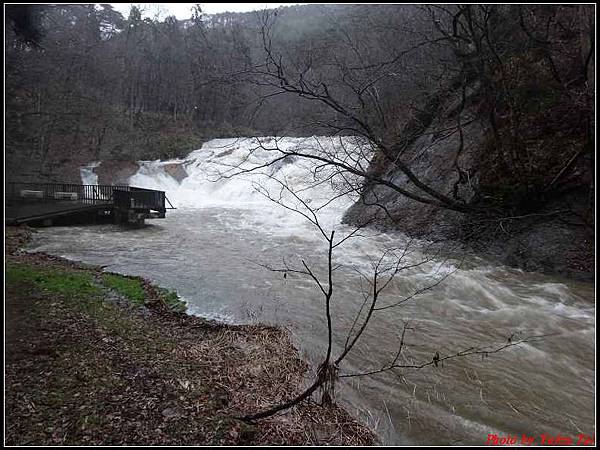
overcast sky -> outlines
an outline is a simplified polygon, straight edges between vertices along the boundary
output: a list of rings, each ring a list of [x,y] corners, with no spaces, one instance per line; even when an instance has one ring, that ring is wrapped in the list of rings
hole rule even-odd
[[[191,16],[191,9],[195,3],[112,3],[113,7],[127,17],[131,5],[139,5],[145,12],[145,16],[154,18],[158,14],[161,19],[170,15],[174,15],[179,19],[189,19]],[[211,14],[223,12],[244,12],[269,8],[276,8],[280,6],[295,5],[290,3],[280,4],[282,3],[199,3],[205,13]]]

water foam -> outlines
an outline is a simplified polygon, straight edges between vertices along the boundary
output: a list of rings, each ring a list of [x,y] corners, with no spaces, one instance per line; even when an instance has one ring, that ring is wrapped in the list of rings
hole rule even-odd
[[[348,194],[340,195],[355,178],[347,173],[337,175],[334,168],[322,166],[320,161],[294,156],[283,157],[282,151],[297,152],[310,155],[324,155],[349,165],[366,169],[372,153],[370,144],[363,139],[355,137],[313,137],[304,138],[276,138],[272,137],[250,138],[215,139],[204,144],[201,148],[190,153],[187,158],[167,161],[141,161],[139,171],[128,180],[135,186],[163,190],[176,208],[192,208],[219,207],[252,210],[259,213],[251,215],[249,223],[251,227],[284,228],[288,226],[299,226],[307,221],[300,215],[284,207],[274,208],[274,200],[283,202],[286,206],[308,212],[307,207],[318,211],[318,217],[325,227],[332,228],[340,224],[343,213],[356,199],[356,195]],[[181,165],[188,174],[180,183],[167,170],[171,165]]]
[[[93,170],[101,164],[101,162],[91,162],[86,166],[80,167],[80,175],[82,182],[82,184],[87,185],[98,185],[98,175]]]

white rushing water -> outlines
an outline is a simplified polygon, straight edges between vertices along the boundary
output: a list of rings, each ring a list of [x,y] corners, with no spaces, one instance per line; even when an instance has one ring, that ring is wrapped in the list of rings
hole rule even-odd
[[[132,185],[165,191],[168,198],[177,208],[195,208],[216,207],[249,209],[264,211],[262,227],[275,231],[287,225],[308,224],[301,215],[275,206],[273,200],[266,197],[266,193],[290,206],[307,211],[294,195],[307,202],[312,210],[319,209],[319,218],[327,228],[334,228],[340,224],[343,213],[356,199],[356,195],[344,195],[331,202],[348,185],[341,175],[336,176],[330,168],[320,168],[320,162],[290,156],[266,167],[264,165],[282,156],[278,149],[285,151],[299,151],[309,154],[325,153],[352,166],[359,166],[366,169],[372,150],[368,142],[356,137],[264,138],[253,138],[214,139],[204,144],[202,148],[192,152],[184,160],[158,161],[143,161],[139,170],[129,181]],[[165,169],[174,165],[181,165],[189,175],[180,184]],[[282,188],[282,182],[294,192]]]
[[[80,174],[83,185],[98,185],[98,176],[95,172],[94,169],[98,167],[102,162],[91,162],[86,166],[80,167]]]
[[[560,433],[576,439],[578,433],[594,434],[595,326],[594,286],[498,266],[474,256],[457,255],[444,248],[439,254],[425,241],[411,243],[404,235],[365,230],[336,249],[332,310],[336,351],[342,347],[355,314],[361,309],[365,284],[358,271],[367,272],[387,248],[410,246],[404,264],[416,266],[401,272],[379,301],[388,306],[441,279],[440,284],[398,307],[376,313],[361,342],[340,369],[346,373],[380,368],[395,356],[403,323],[411,323],[401,361],[406,363],[430,361],[436,350],[443,356],[473,346],[504,344],[509,336],[549,335],[545,340],[524,344],[484,358],[472,357],[447,361],[443,367],[400,371],[342,381],[340,399],[350,411],[376,428],[384,443],[485,444],[488,434],[537,436]],[[303,260],[322,276],[327,247],[315,227],[302,216],[271,201],[264,194],[304,212],[303,202],[316,211],[324,230],[335,229],[339,239],[353,230],[340,222],[344,212],[356,198],[349,194],[328,202],[343,191],[344,180],[319,167],[319,162],[291,157],[263,169],[228,179],[231,170],[258,168],[279,155],[273,146],[312,153],[323,151],[356,165],[367,163],[371,153],[368,143],[351,138],[263,138],[259,139],[214,139],[182,160],[143,162],[130,181],[131,185],[163,190],[177,209],[143,229],[129,230],[110,225],[45,229],[36,235],[32,249],[107,266],[108,270],[144,276],[175,290],[186,300],[191,313],[233,322],[262,321],[287,326],[312,364],[322,359],[326,338],[322,298],[310,279],[267,271],[260,265],[302,267]],[[179,182],[172,174],[178,165],[184,168],[188,176]],[[283,190],[278,180],[289,186],[296,196]]]

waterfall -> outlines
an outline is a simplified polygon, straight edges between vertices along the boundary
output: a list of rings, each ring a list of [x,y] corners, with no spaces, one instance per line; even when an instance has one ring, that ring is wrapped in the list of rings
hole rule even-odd
[[[318,212],[325,225],[339,224],[345,211],[357,199],[356,191],[344,194],[348,189],[348,181],[358,181],[355,176],[336,174],[331,166],[323,166],[320,161],[294,156],[282,157],[282,153],[275,149],[300,152],[311,155],[322,155],[365,170],[373,152],[369,141],[356,137],[313,137],[303,138],[276,138],[272,137],[216,139],[207,142],[199,149],[191,152],[186,158],[164,161],[139,161],[139,171],[128,180],[134,186],[163,190],[176,208],[188,208],[218,207],[257,210],[263,213],[274,210],[274,199],[289,206],[307,211],[306,205]],[[189,175],[180,182],[168,170],[180,164]],[[288,210],[286,215],[300,215]]]
[[[94,171],[95,168],[99,166],[102,162],[91,162],[86,166],[80,167],[80,175],[82,184],[87,185],[98,185],[98,175]]]

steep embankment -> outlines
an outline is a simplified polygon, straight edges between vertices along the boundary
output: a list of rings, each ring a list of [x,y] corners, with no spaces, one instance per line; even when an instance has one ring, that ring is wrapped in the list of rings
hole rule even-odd
[[[359,223],[374,218],[376,226],[401,230],[413,236],[438,240],[459,240],[471,249],[497,259],[503,263],[528,270],[562,274],[587,279],[593,277],[594,263],[593,194],[593,147],[587,142],[584,113],[573,106],[570,96],[549,90],[541,94],[546,103],[540,104],[540,98],[523,98],[519,129],[511,129],[507,118],[492,126],[489,120],[489,105],[479,82],[471,82],[464,90],[458,86],[438,94],[423,108],[425,112],[407,123],[403,131],[404,141],[395,155],[411,168],[420,180],[436,190],[473,208],[473,213],[461,213],[416,202],[383,185],[365,184],[360,200],[347,211],[344,220],[348,223]],[[415,190],[414,185],[390,159],[378,152],[371,162],[371,172],[409,190]],[[497,142],[501,140],[506,143],[501,149]]]
[[[451,43],[456,65],[454,77],[431,95],[428,103],[419,105],[410,119],[401,125],[402,131],[384,141],[392,151],[376,155],[370,168],[373,172],[421,195],[429,195],[410,182],[395,163],[399,160],[410,167],[421,181],[462,205],[466,213],[461,214],[416,203],[387,188],[365,185],[362,200],[345,215],[348,222],[356,222],[375,216],[381,226],[400,228],[412,235],[442,239],[459,239],[475,249],[498,258],[503,262],[527,269],[590,277],[594,267],[594,76],[593,11],[586,7],[510,6],[496,8],[459,6],[452,12],[452,27],[445,28],[440,21],[436,30]],[[388,210],[389,215],[374,207],[376,202]]]

